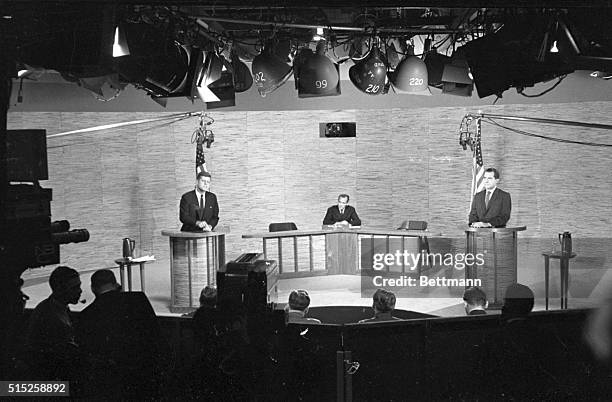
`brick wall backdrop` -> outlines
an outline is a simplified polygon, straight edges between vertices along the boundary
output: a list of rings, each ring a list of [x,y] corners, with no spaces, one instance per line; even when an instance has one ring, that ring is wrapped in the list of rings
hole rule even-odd
[[[220,202],[220,224],[231,228],[226,245],[228,260],[243,252],[261,250],[259,241],[241,239],[243,233],[266,231],[269,222],[294,221],[300,229],[318,229],[327,207],[335,202],[338,193],[347,192],[366,226],[393,229],[405,219],[428,220],[432,232],[443,232],[450,240],[438,240],[438,247],[463,248],[463,230],[470,198],[471,154],[461,148],[458,142],[460,119],[472,108],[441,107],[416,109],[272,111],[211,111],[216,142],[204,152],[213,177],[212,188]],[[82,268],[108,267],[121,253],[121,238],[133,237],[141,251],[163,260],[168,258],[168,241],[159,231],[179,227],[178,205],[181,194],[193,188],[195,148],[190,139],[198,119],[192,118],[169,124],[163,121],[48,139],[49,180],[41,185],[53,189],[52,219],[69,219],[73,228],[87,228],[92,236],[88,243],[62,246],[62,262]],[[601,238],[596,248],[588,246],[581,252],[586,268],[607,268],[612,188],[612,149],[547,141],[522,135],[482,122],[484,165],[498,167],[503,175],[500,187],[512,193],[513,209],[510,225],[526,225],[520,252],[520,265],[533,265],[531,273],[519,270],[519,279],[541,277],[540,254],[560,231],[570,230],[576,238]],[[51,134],[101,125],[164,116],[158,113],[42,112],[9,112],[8,129],[43,128]],[[486,113],[612,124],[612,102],[597,102],[488,106],[479,108]],[[499,123],[536,134],[581,141],[612,143],[609,131],[506,121]],[[357,138],[319,138],[319,122],[350,121],[357,122]]]

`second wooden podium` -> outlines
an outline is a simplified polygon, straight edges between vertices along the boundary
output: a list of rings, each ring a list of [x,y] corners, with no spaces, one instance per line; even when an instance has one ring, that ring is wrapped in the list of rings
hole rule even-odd
[[[526,226],[518,227],[492,228],[466,228],[466,253],[474,255],[481,254],[484,263],[480,265],[476,263],[466,266],[466,279],[481,279],[483,289],[487,296],[490,308],[500,308],[503,304],[503,298],[507,287],[517,282],[517,257],[518,249],[517,236],[518,232],[526,230]]]

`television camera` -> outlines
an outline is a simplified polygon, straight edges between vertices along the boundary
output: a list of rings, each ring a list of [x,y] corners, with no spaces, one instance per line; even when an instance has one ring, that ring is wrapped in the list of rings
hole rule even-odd
[[[7,174],[7,182],[2,184],[4,188],[0,211],[0,269],[6,283],[16,283],[25,269],[60,263],[60,244],[84,242],[89,240],[89,232],[85,229],[70,230],[70,224],[66,220],[51,222],[51,203],[53,190],[40,187],[39,181],[48,179],[46,136],[46,130],[7,130],[7,156],[6,160]]]

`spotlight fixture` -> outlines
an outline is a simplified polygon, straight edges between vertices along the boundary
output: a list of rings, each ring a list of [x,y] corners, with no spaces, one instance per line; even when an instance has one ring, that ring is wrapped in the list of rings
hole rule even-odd
[[[560,34],[566,25],[559,20],[559,30],[547,31],[543,32],[541,27],[550,21],[544,16],[522,16],[509,21],[495,32],[471,41],[456,50],[463,54],[469,65],[479,97],[483,98],[492,95],[501,96],[503,92],[511,87],[524,88],[573,72],[577,67],[569,37]],[[558,53],[550,53],[551,42],[557,41]],[[533,40],[533,38],[543,38],[543,40]]]
[[[428,85],[428,74],[427,67],[424,61],[410,53],[412,53],[411,49],[408,49],[409,55],[402,60],[392,75],[391,81],[396,92],[402,94],[424,95],[428,96],[431,95]]]
[[[554,40],[552,45],[550,49],[550,52],[553,53],[558,53],[559,51],[558,47],[557,46],[557,42],[558,41]]]
[[[114,41],[112,51],[112,55],[115,59],[115,57],[120,57],[130,55],[129,47],[127,40],[125,36],[125,29],[119,25],[115,28]]]
[[[466,60],[464,59],[454,57],[452,61],[444,66],[442,77],[442,84],[443,93],[454,95],[470,97],[472,95],[473,87],[473,80],[470,76],[470,70]]]
[[[380,49],[375,45],[366,57],[359,61],[349,69],[349,77],[351,81],[358,89],[367,94],[372,95],[378,95],[384,92],[385,85],[387,77],[387,61],[384,55],[381,54]]]
[[[428,73],[428,86],[431,87],[442,88],[442,78],[445,66],[451,62],[451,57],[438,53],[434,47],[433,49],[428,52],[424,55],[424,61],[426,65]]]
[[[326,41],[320,41],[317,45],[316,54],[307,48],[301,50],[294,64],[296,71],[296,87],[300,98],[310,97],[333,96],[340,95],[340,89],[339,66],[325,55],[325,51]]]
[[[281,60],[278,56],[273,53],[273,49],[268,44],[261,53],[255,57],[252,63],[252,73],[255,84],[261,96],[264,97],[275,90],[286,82],[293,72],[293,68],[289,65]]]
[[[253,82],[253,78],[249,69],[247,65],[243,62],[240,59],[236,53],[232,52],[231,58],[231,62],[233,70],[233,74],[235,91],[239,93],[244,92],[251,88]]]
[[[196,83],[197,92],[200,98],[206,103],[208,108],[214,108],[231,106],[235,106],[235,98],[234,79],[230,63],[221,55],[212,52],[204,52],[203,56],[204,60],[202,67],[197,76]]]
[[[128,82],[139,88],[145,89],[153,98],[180,97],[184,96],[192,100],[196,97],[195,84],[196,71],[202,66],[202,52],[199,48],[180,44],[165,33],[148,24],[142,23],[125,25],[126,38],[129,44],[130,54],[122,57],[113,58],[113,68],[121,77],[124,82]]]

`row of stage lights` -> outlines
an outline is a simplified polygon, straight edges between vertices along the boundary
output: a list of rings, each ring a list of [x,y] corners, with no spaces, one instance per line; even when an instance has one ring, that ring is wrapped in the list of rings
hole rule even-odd
[[[143,27],[131,25],[127,31],[118,27],[115,31],[113,51],[117,71],[130,82],[150,93],[153,99],[163,104],[165,98],[183,96],[193,99],[198,96],[211,107],[231,106],[235,104],[234,93],[247,91],[254,84],[263,98],[283,85],[293,74],[299,98],[340,95],[340,64],[351,59],[335,62],[326,55],[327,43],[321,36],[314,51],[309,47],[303,47],[292,55],[291,44],[269,41],[252,61],[251,70],[234,52],[204,51],[195,47],[181,45],[175,41],[168,43],[163,57],[156,60],[157,68],[144,67],[144,58],[138,56],[146,53],[147,37],[141,33]],[[414,55],[410,46],[404,58],[393,66],[387,59],[387,55],[400,59],[394,47],[381,46],[381,39],[371,37],[368,50],[364,57],[352,59],[354,65],[349,68],[349,80],[363,93],[374,96],[388,93],[391,87],[396,94],[432,95],[429,86],[439,87],[446,93],[471,97],[473,84],[466,61],[438,54],[435,49],[427,52],[422,59]],[[136,71],[145,71],[146,75],[133,73]],[[140,41],[128,39],[140,36]],[[135,68],[134,64],[140,64],[140,69]]]
[[[592,70],[595,77],[609,79],[612,67],[603,38],[589,43],[579,29],[566,22],[564,15],[530,14],[508,20],[496,31],[485,34],[477,32],[468,40],[464,37],[451,37],[452,57],[441,54],[424,40],[422,55],[415,55],[408,43],[393,37],[380,38],[384,33],[373,30],[366,38],[356,35],[349,39],[353,44],[348,58],[338,58],[334,46],[327,43],[323,30],[317,32],[318,40],[316,47],[303,36],[283,40],[281,34],[265,43],[260,50],[246,37],[233,46],[229,38],[214,35],[206,27],[194,40],[195,33],[186,28],[163,29],[147,20],[140,20],[111,18],[92,33],[97,40],[69,40],[59,34],[44,42],[35,42],[20,46],[16,64],[59,71],[66,80],[75,81],[95,93],[99,100],[106,101],[115,98],[128,83],[143,89],[158,103],[165,105],[167,97],[201,98],[210,107],[234,106],[236,92],[243,92],[255,85],[261,96],[267,96],[293,77],[299,98],[332,96],[341,94],[340,65],[348,66],[348,78],[357,89],[370,97],[391,93],[431,95],[431,87],[437,88],[448,94],[471,96],[475,86],[480,99],[491,95],[500,97],[505,90],[515,87],[519,93],[530,97],[542,95],[555,88],[564,76],[576,70]],[[524,94],[523,89],[558,77],[558,82],[541,94]],[[104,98],[102,88],[106,83],[117,92],[112,98]],[[335,60],[327,56],[330,48],[334,50]],[[19,73],[18,77],[26,78],[28,68]],[[201,47],[192,45],[198,37]],[[80,38],[79,31],[69,38]],[[251,61],[251,66],[245,65],[244,60]],[[205,24],[198,19],[198,26]],[[433,32],[428,37],[437,37]]]

